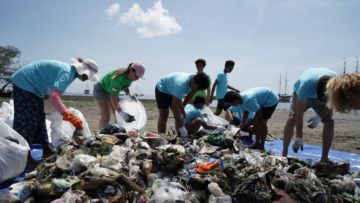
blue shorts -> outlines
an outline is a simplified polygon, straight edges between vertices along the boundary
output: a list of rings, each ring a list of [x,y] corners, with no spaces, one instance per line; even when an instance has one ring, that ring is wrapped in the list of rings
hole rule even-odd
[[[99,82],[98,82],[94,85],[93,94],[93,95],[96,101],[101,100],[109,100],[110,98],[110,94],[103,88]]]
[[[44,99],[39,97],[32,93],[24,90],[14,85],[13,88],[14,110],[14,118],[13,129],[26,139],[29,145],[36,144],[44,144],[48,143],[48,138],[46,126],[46,117],[44,109]]]

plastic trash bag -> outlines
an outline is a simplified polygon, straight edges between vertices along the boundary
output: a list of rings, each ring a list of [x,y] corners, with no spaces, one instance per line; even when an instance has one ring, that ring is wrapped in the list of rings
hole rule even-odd
[[[139,131],[145,127],[147,121],[147,117],[145,109],[142,103],[138,100],[134,100],[130,98],[124,98],[126,99],[122,99],[118,102],[121,108],[124,112],[133,116],[135,120],[131,122],[126,122],[119,112],[115,112],[116,120],[117,124],[120,126],[125,128],[127,132],[133,130]]]
[[[49,119],[51,122],[51,136],[52,144],[56,147],[63,144],[71,139],[75,130],[76,130],[74,126],[69,122],[64,120],[62,115],[56,111],[54,111],[54,112],[50,114]],[[86,140],[87,139],[93,137],[90,130],[87,122],[82,113],[78,110],[71,107],[69,109],[70,112],[81,119],[83,123],[83,134]]]
[[[92,164],[96,162],[96,158],[92,156],[84,154],[78,154],[73,160],[71,164],[72,166],[72,171],[76,174],[80,172],[84,171]]]
[[[210,108],[211,107],[206,106],[202,109],[202,113],[207,115],[205,117],[204,115],[205,121],[206,123],[211,126],[222,125],[228,125],[229,123],[228,121],[220,117],[215,115]]]
[[[126,164],[125,161],[127,153],[131,150],[130,149],[126,147],[115,145],[112,149],[111,153],[108,155],[102,157],[101,160],[101,166],[103,167],[117,171],[118,171]]]
[[[169,182],[159,179],[155,180],[155,181],[152,186],[152,191],[153,189],[154,193],[150,201],[151,202],[157,203],[176,202],[181,202],[185,201],[185,198],[187,193],[185,187],[179,183],[175,182]]]
[[[4,121],[7,124],[11,127],[13,127],[14,115],[14,104],[13,100],[8,101],[10,102],[3,102],[1,107],[0,110],[0,120]],[[51,130],[50,126],[51,122],[50,121],[46,119],[46,125],[48,136],[48,140],[50,144],[51,142]]]
[[[26,164],[27,160],[28,152],[30,148],[26,140],[19,134],[3,121],[0,121],[0,183],[8,179],[15,177],[24,171]],[[11,141],[11,139],[15,141]]]
[[[10,100],[8,104],[8,102],[3,102],[0,109],[0,120],[4,121],[7,124],[12,127],[13,126],[14,114],[14,107],[13,100]]]

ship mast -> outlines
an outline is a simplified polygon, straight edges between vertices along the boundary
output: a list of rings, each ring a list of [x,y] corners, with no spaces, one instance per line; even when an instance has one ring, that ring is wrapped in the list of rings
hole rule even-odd
[[[285,84],[285,96],[287,93],[286,94],[287,91],[287,73],[286,71]]]

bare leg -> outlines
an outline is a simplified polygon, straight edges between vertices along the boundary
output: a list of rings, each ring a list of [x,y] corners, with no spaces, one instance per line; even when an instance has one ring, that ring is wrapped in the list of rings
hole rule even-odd
[[[286,124],[284,128],[283,146],[282,156],[285,157],[287,157],[288,152],[288,148],[289,146],[294,133],[295,123],[295,118],[293,117],[289,117]]]
[[[157,125],[158,129],[158,132],[161,133],[166,133],[166,127],[167,121],[169,114],[169,109],[158,109],[159,111],[159,117]]]
[[[323,141],[323,145],[321,161],[325,161],[329,160],[328,157],[329,150],[330,150],[334,135],[334,121],[332,120],[331,120],[324,122],[322,137]]]
[[[265,150],[265,145],[266,137],[268,132],[267,123],[267,119],[261,119],[260,124],[259,132],[260,140],[260,145],[259,149],[261,150]]]
[[[194,134],[200,129],[202,121],[200,118],[196,118],[194,119],[190,122],[191,123],[187,125],[187,128],[186,126],[189,135],[193,135]]]
[[[99,129],[100,129],[104,128],[108,123],[109,125],[110,117],[110,108],[111,108],[108,100],[98,100],[97,103],[98,106],[100,111],[100,115],[101,117],[99,123]]]

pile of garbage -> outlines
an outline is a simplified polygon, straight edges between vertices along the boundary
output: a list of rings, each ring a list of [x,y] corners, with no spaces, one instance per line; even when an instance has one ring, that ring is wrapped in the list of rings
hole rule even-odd
[[[192,202],[197,203],[208,202],[212,203],[223,202],[274,202],[282,200],[289,202],[360,202],[360,190],[358,185],[360,178],[360,172],[350,172],[349,163],[317,163],[313,165],[297,159],[274,156],[268,153],[246,148],[242,143],[237,128],[219,129],[212,132],[201,132],[186,139],[181,139],[173,134],[161,135],[143,130],[135,133],[129,133],[123,128],[110,124],[98,134],[88,137],[76,136],[57,147],[55,154],[42,161],[35,171],[26,175],[23,181],[11,185],[8,197],[11,201],[32,202],[51,202],[55,203],[72,202],[150,202],[158,203],[169,202]]]

